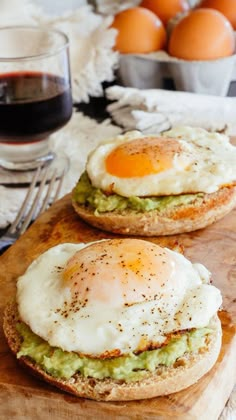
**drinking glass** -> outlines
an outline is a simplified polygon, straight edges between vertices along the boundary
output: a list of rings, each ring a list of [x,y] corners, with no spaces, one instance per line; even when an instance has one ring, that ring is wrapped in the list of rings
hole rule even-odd
[[[49,149],[49,136],[63,126],[70,120],[72,113],[72,101],[69,56],[69,42],[67,36],[59,31],[36,26],[10,26],[0,28],[0,166],[5,169],[22,171],[34,169],[41,161],[50,162],[56,157]]]

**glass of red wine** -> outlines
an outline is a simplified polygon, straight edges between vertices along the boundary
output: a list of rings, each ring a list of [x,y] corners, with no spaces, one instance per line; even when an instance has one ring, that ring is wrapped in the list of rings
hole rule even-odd
[[[52,162],[56,157],[50,150],[49,136],[62,127],[70,120],[72,113],[72,101],[69,56],[69,42],[67,36],[62,32],[42,27],[18,26],[0,27],[0,166],[6,170],[20,171],[31,170],[37,167],[40,162]]]

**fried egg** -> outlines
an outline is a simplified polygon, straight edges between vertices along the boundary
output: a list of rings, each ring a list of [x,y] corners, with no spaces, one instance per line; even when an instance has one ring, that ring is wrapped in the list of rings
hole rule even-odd
[[[116,193],[124,197],[137,196],[147,196],[176,195],[184,193],[194,193],[198,192],[209,193],[216,192],[219,188],[236,180],[236,147],[229,143],[229,138],[225,135],[217,133],[211,133],[199,128],[185,127],[178,127],[157,136],[153,135],[146,136],[137,131],[118,136],[101,144],[90,154],[86,165],[86,169],[92,185],[108,193]]]
[[[89,356],[102,358],[141,351],[164,343],[168,333],[189,328],[195,328],[207,326],[212,317],[217,311],[222,301],[220,291],[209,283],[210,272],[202,264],[193,264],[182,255],[176,252],[144,240],[123,238],[104,240],[86,244],[75,244],[67,243],[58,245],[49,249],[35,260],[17,281],[17,300],[20,317],[31,329],[35,333],[47,341],[50,345]]]

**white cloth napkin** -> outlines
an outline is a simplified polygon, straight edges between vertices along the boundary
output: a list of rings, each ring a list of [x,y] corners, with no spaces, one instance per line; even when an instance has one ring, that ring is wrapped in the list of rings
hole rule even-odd
[[[114,121],[126,129],[136,129],[148,133],[157,133],[177,125],[186,125],[204,128],[211,131],[224,131],[230,135],[236,135],[236,98],[212,96],[193,93],[172,91],[158,89],[140,90],[135,88],[131,88],[118,86],[113,86],[106,89],[106,95],[109,100],[114,101],[107,108]]]
[[[51,150],[59,154],[63,153],[69,160],[69,169],[66,174],[60,195],[61,197],[72,190],[84,168],[88,153],[101,141],[117,134],[121,131],[118,127],[111,124],[110,120],[106,120],[101,123],[98,123],[94,120],[81,114],[83,113],[74,112],[71,120],[65,127],[53,135],[51,137],[50,143]],[[21,205],[26,194],[26,188],[8,188],[0,185],[0,228],[3,228],[13,221]]]
[[[50,27],[56,28],[63,31],[68,35],[70,42],[70,55],[72,79],[72,87],[73,97],[76,102],[89,102],[89,96],[101,96],[103,92],[102,82],[106,81],[110,81],[114,79],[114,71],[118,64],[118,54],[112,49],[115,42],[116,30],[109,28],[113,18],[111,17],[106,17],[93,13],[90,6],[84,6],[74,11],[66,13],[60,16],[54,17],[43,16],[39,18],[37,23]]]

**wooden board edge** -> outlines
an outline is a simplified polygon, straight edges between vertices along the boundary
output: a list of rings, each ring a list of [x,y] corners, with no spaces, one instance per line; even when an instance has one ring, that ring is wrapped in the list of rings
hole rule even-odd
[[[55,388],[51,387],[36,389],[35,393],[28,387],[23,385],[0,383],[0,412],[4,419],[8,420],[22,418],[31,420],[34,412],[34,420],[52,420],[56,417],[61,420],[68,420],[68,416],[72,419],[88,419],[95,418],[99,420],[107,419],[108,414],[115,420],[121,419],[123,420],[136,419],[138,412],[142,413],[142,420],[152,418],[165,420],[173,418],[173,409],[165,410],[162,403],[158,409],[158,403],[153,406],[149,400],[144,400],[147,404],[146,410],[142,406],[142,401],[128,402],[98,402],[86,399],[79,399],[69,394],[62,392]],[[168,396],[170,407],[176,407],[175,418],[181,420],[209,420],[209,410],[211,414],[210,420],[217,420],[227,401],[233,388],[236,378],[236,360],[235,356],[236,348],[236,338],[235,327],[227,313],[223,311],[220,316],[222,321],[222,325],[224,338],[224,348],[220,355],[216,364],[210,372],[196,384],[191,387],[191,392],[196,392],[198,396],[195,404],[190,407],[184,403],[184,398],[178,393]],[[214,395],[217,384],[223,385],[223,392],[217,395],[217,400],[214,398],[209,399],[209,395]],[[199,389],[202,385],[204,388],[203,392],[199,395]],[[137,409],[134,410],[133,404],[137,404]],[[27,370],[24,374],[28,375]],[[40,381],[41,385],[45,383]]]

